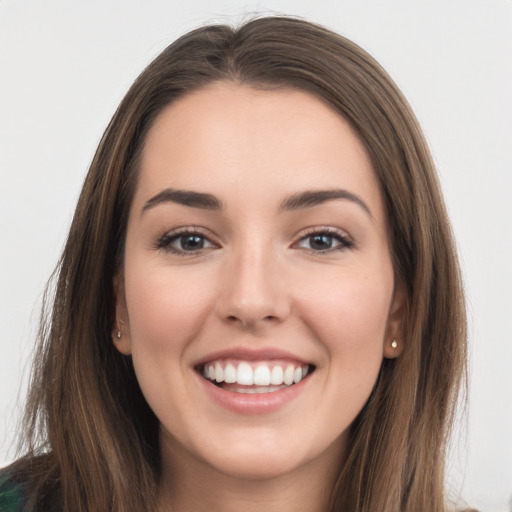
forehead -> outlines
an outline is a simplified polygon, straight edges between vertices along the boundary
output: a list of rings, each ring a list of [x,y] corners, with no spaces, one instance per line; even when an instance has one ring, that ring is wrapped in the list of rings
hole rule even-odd
[[[197,190],[214,194],[229,201],[231,195],[243,192],[252,197],[259,195],[269,201],[274,196],[279,200],[302,189],[322,189],[343,187],[364,195],[377,209],[381,208],[379,190],[367,152],[348,122],[331,108],[309,93],[296,90],[259,90],[230,83],[220,82],[189,94],[168,106],[156,119],[147,136],[141,160],[141,173],[135,200],[141,201],[167,187]]]

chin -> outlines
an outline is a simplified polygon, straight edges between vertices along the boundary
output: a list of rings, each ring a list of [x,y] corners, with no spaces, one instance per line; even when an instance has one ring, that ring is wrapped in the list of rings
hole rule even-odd
[[[318,463],[326,463],[330,467],[337,466],[343,454],[346,437],[342,435],[327,445],[315,443],[315,439],[307,439],[307,436],[302,436],[300,440],[289,433],[285,436],[277,436],[271,439],[253,432],[242,440],[233,438],[232,442],[216,446],[210,446],[210,450],[202,450],[208,465],[224,475],[245,480],[257,480],[274,479],[287,476],[297,475],[301,472],[314,470],[314,466]]]
[[[285,455],[271,454],[261,450],[256,453],[251,453],[239,454],[235,457],[230,457],[222,460],[216,459],[215,469],[221,473],[234,478],[252,481],[260,480],[275,479],[293,473],[298,468],[303,466],[303,462],[299,460],[291,460],[291,457]]]

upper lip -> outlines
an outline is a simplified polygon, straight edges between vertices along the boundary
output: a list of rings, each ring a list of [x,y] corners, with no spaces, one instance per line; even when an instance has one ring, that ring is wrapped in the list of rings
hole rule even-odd
[[[213,361],[225,359],[233,359],[245,361],[261,361],[284,360],[293,361],[302,364],[312,364],[311,362],[292,353],[280,349],[272,348],[254,349],[243,347],[237,347],[235,348],[225,349],[209,353],[196,362],[193,366],[200,366]]]

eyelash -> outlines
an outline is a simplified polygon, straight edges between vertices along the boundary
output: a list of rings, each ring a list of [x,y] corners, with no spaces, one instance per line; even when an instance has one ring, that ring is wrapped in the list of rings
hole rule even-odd
[[[155,245],[156,249],[165,251],[165,252],[181,256],[186,256],[202,254],[207,249],[220,247],[214,242],[199,229],[194,227],[185,227],[173,232],[167,233],[160,237]],[[302,242],[315,236],[320,237],[324,236],[337,241],[339,244],[323,250],[303,247],[307,252],[314,254],[323,254],[341,251],[352,248],[355,244],[349,237],[341,233],[338,229],[327,227],[320,228],[316,227],[310,229],[310,231],[302,235],[298,241],[294,243],[292,247],[297,247]],[[178,240],[194,236],[201,238],[203,245],[205,241],[212,246],[206,248],[202,247],[196,250],[190,250],[178,249],[172,246],[172,243]]]
[[[199,229],[194,227],[186,227],[166,234],[160,237],[155,245],[155,248],[171,254],[182,256],[195,255],[203,253],[205,249],[209,249],[210,247],[206,248],[202,247],[200,249],[187,251],[187,250],[174,248],[171,244],[181,238],[185,238],[195,236],[200,238],[204,241],[210,243],[212,247],[218,247],[218,245],[214,242]]]
[[[354,246],[354,242],[345,234],[336,228],[328,227],[317,227],[309,229],[309,231],[302,235],[300,239],[293,245],[296,246],[306,239],[310,239],[315,236],[321,237],[322,235],[338,241],[339,245],[322,250],[318,249],[319,250],[303,248],[312,254],[324,254],[336,252],[351,248]]]

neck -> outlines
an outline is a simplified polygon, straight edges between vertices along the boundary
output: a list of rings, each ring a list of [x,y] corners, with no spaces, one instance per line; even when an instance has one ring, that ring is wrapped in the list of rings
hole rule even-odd
[[[332,492],[339,470],[339,450],[336,450],[338,456],[334,459],[331,451],[288,473],[264,478],[248,478],[222,473],[203,461],[192,459],[174,451],[171,462],[164,457],[162,468],[162,477],[160,486],[159,507],[160,512],[180,511],[187,512],[254,512],[263,510],[267,512],[328,512]]]

